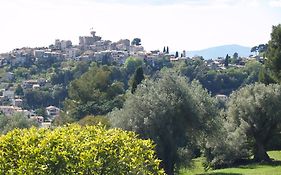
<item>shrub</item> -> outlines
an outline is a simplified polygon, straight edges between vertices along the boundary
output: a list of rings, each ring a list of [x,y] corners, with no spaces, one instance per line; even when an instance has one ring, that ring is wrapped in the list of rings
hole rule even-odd
[[[144,140],[138,139],[136,134],[118,129],[113,129],[107,130],[99,126],[90,126],[82,127],[78,125],[69,125],[69,126],[57,128],[53,130],[32,128],[30,129],[16,129],[0,137],[0,174],[34,174],[38,175],[53,174],[67,175],[76,174],[94,174],[98,175],[107,174],[130,174],[134,175],[139,174],[152,175],[164,174],[163,170],[159,169],[159,165],[160,161],[155,158],[154,146],[150,140]]]

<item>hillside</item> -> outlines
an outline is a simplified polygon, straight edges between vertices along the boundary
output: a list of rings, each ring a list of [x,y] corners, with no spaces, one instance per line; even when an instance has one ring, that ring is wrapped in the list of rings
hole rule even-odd
[[[248,47],[237,45],[225,45],[221,46],[213,47],[201,50],[193,51],[187,51],[187,55],[188,57],[199,56],[203,56],[204,59],[211,59],[219,57],[225,57],[228,53],[231,57],[236,51],[239,55],[240,56],[248,56],[252,53],[250,52],[251,48],[249,47]]]

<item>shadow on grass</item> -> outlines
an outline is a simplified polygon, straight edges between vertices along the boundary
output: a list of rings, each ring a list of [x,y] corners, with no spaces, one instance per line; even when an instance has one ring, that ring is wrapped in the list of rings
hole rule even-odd
[[[279,160],[272,160],[272,162],[268,162],[267,164],[267,162],[263,163],[260,163],[260,165],[264,165],[275,166],[281,166],[281,161]]]
[[[259,163],[253,162],[245,165],[239,166],[239,168],[244,169],[253,169],[257,168],[257,166],[263,165],[275,167],[276,166],[281,166],[281,161],[274,160],[271,162],[265,162]]]

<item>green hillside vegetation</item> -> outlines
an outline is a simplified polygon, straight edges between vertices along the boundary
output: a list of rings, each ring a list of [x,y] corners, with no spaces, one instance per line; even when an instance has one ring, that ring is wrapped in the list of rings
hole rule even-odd
[[[245,174],[276,174],[280,173],[281,152],[272,150],[281,150],[281,25],[272,27],[271,39],[268,44],[255,46],[253,52],[262,52],[263,58],[259,55],[249,58],[240,58],[238,54],[228,55],[224,58],[216,60],[205,60],[201,57],[189,59],[182,58],[178,60],[170,61],[173,56],[159,52],[157,58],[153,59],[146,57],[142,59],[137,57],[129,57],[121,63],[112,63],[106,55],[102,60],[72,61],[52,59],[31,59],[27,65],[5,64],[0,71],[0,75],[5,77],[0,85],[3,89],[1,94],[0,133],[4,135],[0,136],[0,174],[105,174],[144,175],[165,174],[169,175],[182,174],[228,174],[232,175]],[[50,105],[59,107],[61,114],[51,121],[51,129],[35,129],[32,121],[28,119],[33,115],[42,115],[47,119],[45,109]],[[13,107],[13,99],[8,98],[14,92],[23,102],[22,110]],[[10,110],[22,111],[22,115],[12,115]],[[134,44],[140,43],[140,39],[136,38]],[[23,117],[24,112],[29,113]],[[8,74],[2,70],[7,70]]]

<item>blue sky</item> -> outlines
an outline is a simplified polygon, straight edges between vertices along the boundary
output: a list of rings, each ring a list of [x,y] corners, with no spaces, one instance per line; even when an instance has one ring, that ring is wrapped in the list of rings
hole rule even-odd
[[[89,35],[90,28],[94,28],[99,35],[106,39],[116,41],[122,38],[127,38],[131,40],[135,37],[140,37],[146,50],[162,49],[164,46],[168,45],[172,51],[179,50],[194,50],[226,44],[240,44],[246,46],[251,46],[267,42],[270,38],[271,27],[281,22],[281,0],[141,0],[36,0],[0,0],[0,19],[1,23],[0,32],[0,52],[6,52],[18,47],[24,47],[47,46],[53,43],[55,39],[70,39],[74,44],[78,44],[78,37],[82,35]]]

